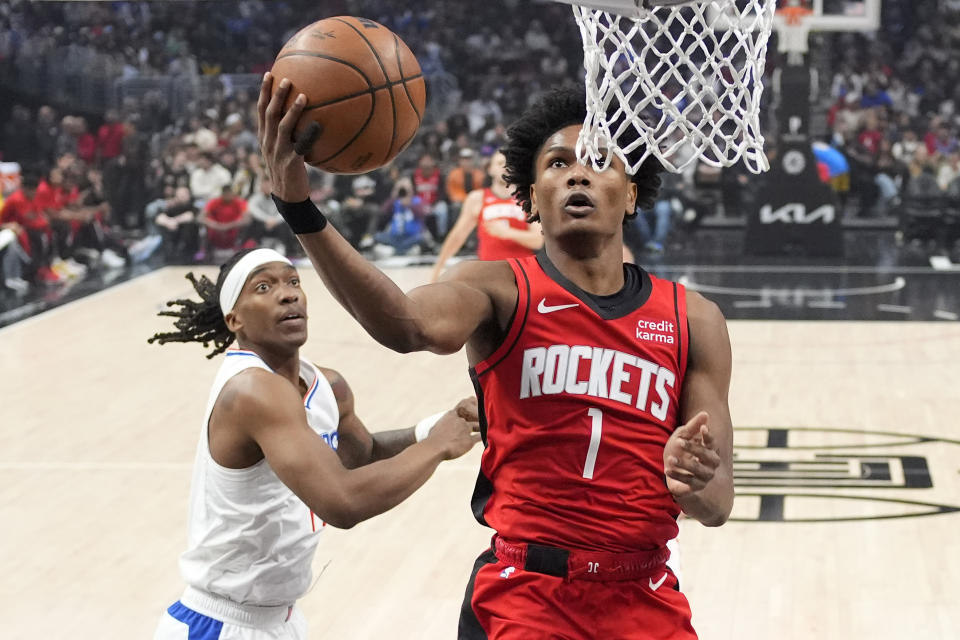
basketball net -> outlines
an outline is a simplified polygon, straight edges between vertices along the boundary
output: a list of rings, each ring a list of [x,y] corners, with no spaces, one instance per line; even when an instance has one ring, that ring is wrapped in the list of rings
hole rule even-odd
[[[584,45],[588,115],[576,149],[581,162],[589,159],[597,170],[607,168],[615,153],[633,175],[650,155],[657,157],[667,169],[678,173],[698,160],[716,168],[730,166],[743,159],[750,172],[759,173],[768,169],[759,122],[760,103],[767,46],[773,24],[774,0],[695,0],[682,6],[650,6],[655,2],[639,2],[630,16],[577,5],[573,7]],[[643,146],[643,156],[631,163],[627,155]]]

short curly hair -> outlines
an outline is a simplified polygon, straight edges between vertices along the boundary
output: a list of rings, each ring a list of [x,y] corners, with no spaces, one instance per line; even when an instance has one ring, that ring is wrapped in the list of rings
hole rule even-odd
[[[583,123],[586,118],[586,99],[583,87],[565,86],[551,90],[525,111],[522,116],[509,127],[507,133],[508,141],[502,150],[506,158],[505,180],[515,188],[514,197],[527,215],[528,222],[539,221],[539,215],[531,212],[530,188],[536,177],[535,163],[542,146],[551,135],[567,126]],[[661,185],[660,173],[664,170],[662,164],[653,155],[644,161],[631,179],[637,186],[637,209],[652,209]],[[637,134],[631,127],[627,136],[619,140],[625,146],[633,141]],[[631,160],[638,159],[644,150],[639,147],[628,155]],[[625,217],[630,220],[637,214],[635,210]]]

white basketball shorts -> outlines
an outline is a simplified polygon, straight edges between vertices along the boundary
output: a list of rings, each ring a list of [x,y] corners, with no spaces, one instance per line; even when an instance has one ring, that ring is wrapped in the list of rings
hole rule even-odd
[[[300,610],[294,606],[266,607],[244,606],[188,587],[181,600],[170,606],[162,616],[154,636],[154,640],[307,640],[307,623]]]

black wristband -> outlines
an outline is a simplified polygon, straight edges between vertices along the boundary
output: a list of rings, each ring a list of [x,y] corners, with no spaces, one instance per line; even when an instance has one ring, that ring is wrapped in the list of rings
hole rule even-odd
[[[324,215],[309,198],[301,202],[291,203],[283,201],[275,195],[270,194],[281,216],[293,232],[298,235],[317,232],[322,230],[326,227],[328,222]]]

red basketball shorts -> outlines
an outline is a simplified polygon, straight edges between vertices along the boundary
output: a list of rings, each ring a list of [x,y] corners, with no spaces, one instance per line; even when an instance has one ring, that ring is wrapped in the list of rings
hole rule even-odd
[[[474,567],[461,611],[458,640],[696,640],[688,602],[680,591],[677,579],[658,556],[651,562],[640,563],[629,557],[623,562],[624,554],[584,554],[533,545],[518,545],[535,553],[516,554],[517,544],[505,549],[496,544],[481,555]]]

